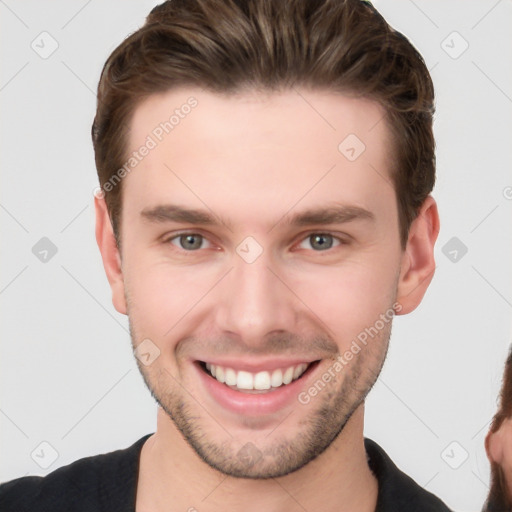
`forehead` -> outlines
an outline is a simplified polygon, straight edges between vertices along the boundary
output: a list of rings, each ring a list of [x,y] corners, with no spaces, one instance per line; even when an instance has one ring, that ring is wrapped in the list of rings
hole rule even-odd
[[[130,152],[136,152],[145,145],[152,147],[130,172],[123,186],[135,205],[141,209],[150,201],[163,203],[170,198],[191,202],[203,207],[201,199],[206,198],[220,210],[228,204],[240,207],[240,212],[259,200],[261,208],[267,207],[287,209],[300,200],[304,206],[319,200],[346,200],[364,207],[364,202],[384,203],[395,198],[389,175],[389,134],[382,107],[373,101],[320,90],[292,89],[280,92],[266,92],[248,91],[234,95],[222,95],[200,89],[186,88],[151,96],[138,106],[133,115],[129,139]]]
[[[294,143],[293,150],[306,152],[321,140],[337,153],[339,144],[347,134],[354,134],[372,151],[383,137],[388,137],[388,131],[384,118],[384,109],[375,101],[322,90],[312,90],[295,88],[277,92],[250,90],[242,91],[235,94],[219,94],[201,89],[183,88],[152,95],[139,104],[134,113],[130,128],[129,146],[134,149],[150,135],[159,142],[171,135],[193,135],[197,140],[221,142],[231,139],[249,138],[246,142],[261,143],[277,146],[279,142],[286,142],[288,147]],[[309,143],[302,148],[297,144],[305,138]]]

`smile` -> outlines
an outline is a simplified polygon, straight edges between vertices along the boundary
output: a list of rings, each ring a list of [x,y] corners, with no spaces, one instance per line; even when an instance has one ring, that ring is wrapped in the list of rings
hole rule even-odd
[[[202,363],[202,368],[219,382],[235,390],[243,392],[276,390],[275,389],[288,385],[302,376],[314,362],[312,363],[302,363],[272,370],[264,371],[252,372],[241,370],[237,371],[232,368],[208,363]]]
[[[226,412],[240,416],[261,418],[266,415],[271,415],[298,407],[303,407],[298,399],[299,394],[304,391],[315,376],[322,360],[297,359],[288,361],[272,359],[264,361],[255,361],[230,359],[205,362],[197,359],[193,365],[199,378],[199,384],[206,393],[210,400]]]

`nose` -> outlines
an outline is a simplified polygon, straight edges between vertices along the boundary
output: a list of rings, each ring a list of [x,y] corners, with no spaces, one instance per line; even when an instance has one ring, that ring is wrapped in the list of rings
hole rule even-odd
[[[260,346],[265,336],[278,331],[293,332],[297,329],[298,308],[300,304],[286,280],[286,276],[275,267],[264,252],[255,262],[248,263],[236,254],[234,258],[233,268],[223,281],[216,305],[216,315],[217,327],[223,333],[237,336],[245,345]]]

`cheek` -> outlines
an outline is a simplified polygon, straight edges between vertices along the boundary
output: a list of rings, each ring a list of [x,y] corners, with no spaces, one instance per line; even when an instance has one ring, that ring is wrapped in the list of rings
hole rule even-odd
[[[205,295],[215,282],[215,276],[212,276],[212,272],[206,273],[198,268],[193,271],[163,263],[152,262],[145,265],[138,265],[138,268],[132,267],[125,280],[129,301],[129,313],[140,331],[146,332],[148,337],[153,336],[157,339],[165,336],[201,299]]]
[[[395,300],[396,294],[396,274],[391,264],[384,272],[382,265],[378,265],[374,262],[341,265],[337,268],[328,268],[318,269],[314,272],[305,273],[297,284],[297,295],[304,298],[304,301],[317,317],[331,330],[330,334],[340,340],[344,344],[350,344],[351,340],[366,328],[373,326],[379,321],[381,314],[387,314],[391,317],[391,307]]]
[[[502,466],[506,473],[508,481],[512,480],[512,429],[509,427],[506,432],[506,435],[503,436],[503,459]]]

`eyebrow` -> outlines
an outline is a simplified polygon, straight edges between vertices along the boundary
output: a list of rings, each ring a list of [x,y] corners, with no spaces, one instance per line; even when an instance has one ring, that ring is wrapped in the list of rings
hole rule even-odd
[[[281,219],[274,223],[273,227],[281,223],[286,226],[299,226],[323,224],[340,224],[355,220],[360,220],[375,221],[375,216],[371,211],[355,205],[333,205],[335,206],[313,208],[291,215],[284,215]],[[231,229],[233,224],[207,210],[193,209],[182,207],[178,205],[167,204],[141,210],[141,216],[145,219],[154,223],[179,222],[197,225],[206,225],[213,226],[222,224]]]
[[[370,211],[361,207],[353,205],[339,205],[337,206],[323,207],[311,209],[295,214],[292,217],[286,216],[280,221],[287,225],[302,226],[312,224],[339,224],[355,220],[367,220],[371,221],[375,220],[375,215]]]

